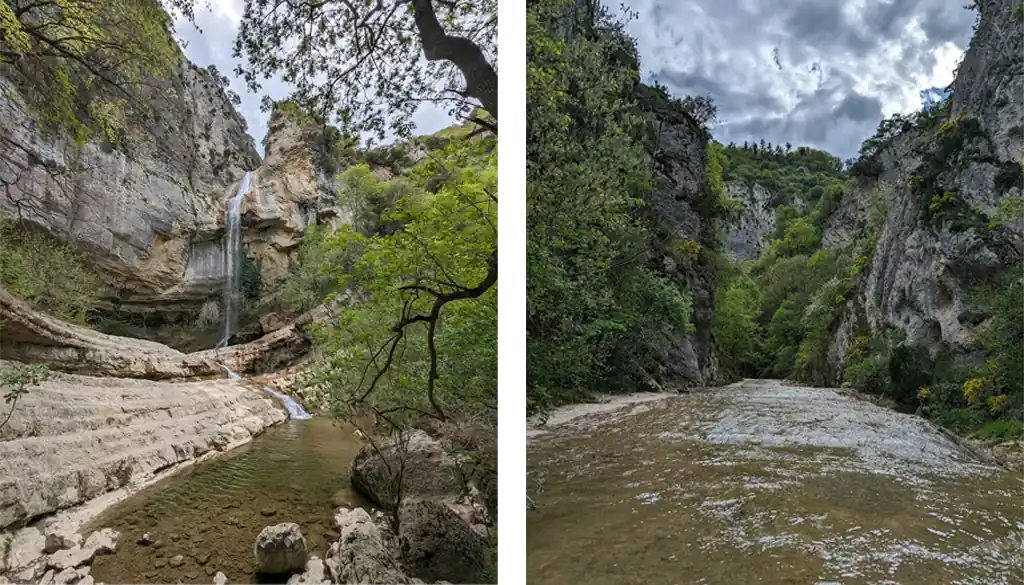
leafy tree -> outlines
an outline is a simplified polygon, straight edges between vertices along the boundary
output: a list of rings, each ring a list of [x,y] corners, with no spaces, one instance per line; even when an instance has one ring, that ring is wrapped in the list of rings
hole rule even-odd
[[[496,240],[497,151],[492,139],[453,141],[445,150],[433,153],[399,180],[414,186],[383,215],[381,220],[402,226],[394,233],[360,232],[347,225],[311,244],[300,259],[337,278],[336,291],[348,290],[361,299],[316,333],[321,357],[307,369],[306,384],[329,393],[336,414],[350,420],[369,411],[393,427],[403,429],[425,417],[445,421],[454,414],[481,413],[491,417],[496,406],[496,261],[493,257]],[[387,187],[365,180],[352,183],[365,191],[343,195],[352,198],[372,197]],[[444,177],[433,193],[423,188],[428,178]],[[351,263],[351,269],[338,270],[341,256]],[[464,300],[446,307],[447,299]],[[397,313],[402,321],[396,325],[392,319]]]
[[[659,126],[646,113],[653,110],[659,116],[692,119],[683,101],[671,99],[663,88],[639,86],[635,42],[624,31],[624,24],[601,5],[579,5],[559,0],[530,1],[527,8],[527,359],[527,410],[542,411],[555,404],[577,400],[590,390],[634,389],[638,384],[657,378],[658,360],[675,333],[687,331],[692,307],[688,296],[660,272],[653,253],[655,237],[642,215],[645,197],[650,193],[654,149]],[[642,110],[638,96],[641,92],[645,101]]]
[[[467,3],[428,0],[361,2],[326,0],[315,2],[283,2],[275,0],[248,0],[245,6],[233,54],[245,61],[235,72],[243,76],[252,91],[259,91],[261,81],[278,75],[294,88],[289,98],[325,121],[336,121],[344,134],[371,133],[381,140],[388,129],[401,137],[408,137],[413,131],[413,113],[423,101],[448,103],[453,114],[468,115],[479,105],[496,121],[498,117],[496,54],[497,0]],[[167,0],[191,17],[196,0]],[[472,118],[494,129],[496,125],[482,117]],[[263,105],[268,109],[273,105],[268,99]]]
[[[41,115],[49,130],[69,135],[80,145],[98,135],[113,143],[133,118],[151,110],[147,96],[149,91],[165,89],[159,79],[172,73],[181,63],[181,52],[170,34],[171,20],[158,0],[112,0],[101,2],[90,0],[8,0],[0,4],[0,68],[21,86],[21,93]]]

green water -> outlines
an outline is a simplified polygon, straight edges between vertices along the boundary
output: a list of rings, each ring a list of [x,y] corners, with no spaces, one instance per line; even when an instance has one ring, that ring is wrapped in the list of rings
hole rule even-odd
[[[111,527],[121,532],[121,546],[116,555],[95,557],[92,574],[97,583],[211,583],[216,572],[223,572],[231,583],[259,582],[254,572],[253,543],[264,526],[293,521],[301,526],[311,552],[323,558],[330,543],[338,538],[333,526],[333,511],[338,506],[367,505],[350,487],[347,467],[361,446],[351,427],[339,426],[327,419],[316,418],[308,421],[290,421],[268,430],[251,443],[221,458],[205,462],[147,489],[114,508],[95,521],[92,528]],[[158,542],[145,546],[136,543],[145,532]]]

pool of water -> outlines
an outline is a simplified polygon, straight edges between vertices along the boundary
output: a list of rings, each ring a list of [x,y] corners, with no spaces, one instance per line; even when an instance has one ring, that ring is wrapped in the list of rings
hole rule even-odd
[[[230,583],[257,583],[252,548],[257,535],[266,526],[290,521],[300,525],[312,552],[323,558],[329,546],[338,536],[333,527],[333,510],[338,506],[368,506],[350,487],[347,467],[362,445],[351,427],[320,417],[304,421],[291,420],[267,431],[250,443],[220,458],[204,462],[139,493],[98,517],[90,528],[111,527],[121,532],[121,547],[115,555],[95,557],[92,574],[97,583],[211,583],[216,571],[224,572]],[[147,532],[155,543],[143,546],[136,542]]]
[[[668,400],[648,411],[600,426],[554,433],[528,447],[528,464],[537,508],[527,518],[527,577],[529,584],[802,584],[841,585],[1024,584],[1024,478],[1012,472],[975,463],[925,423],[831,391],[753,384],[748,387],[695,394]]]

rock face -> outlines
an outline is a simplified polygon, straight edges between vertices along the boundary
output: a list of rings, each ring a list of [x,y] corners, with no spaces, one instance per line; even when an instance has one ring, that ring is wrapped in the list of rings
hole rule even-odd
[[[187,361],[185,354],[155,342],[108,335],[64,322],[32,309],[24,302],[0,288],[0,319],[4,324],[3,333],[0,337],[0,358],[43,364],[68,372],[108,376],[159,379],[186,377],[219,373],[216,365],[200,356]]]
[[[841,378],[846,351],[856,331],[873,336],[892,328],[903,332],[910,343],[927,347],[932,353],[944,348],[959,352],[967,349],[977,334],[988,326],[988,315],[976,312],[970,296],[977,284],[1000,274],[1020,274],[1019,254],[1010,243],[1024,235],[1024,222],[1000,216],[999,203],[1022,195],[1018,186],[1000,185],[995,178],[1001,173],[1019,176],[1024,147],[1024,73],[1024,25],[1010,14],[1016,3],[1009,0],[985,0],[979,3],[980,21],[953,85],[952,116],[979,121],[981,135],[971,136],[946,164],[939,180],[944,189],[954,193],[959,204],[987,227],[981,229],[950,218],[930,222],[924,210],[929,205],[915,190],[911,177],[926,173],[924,153],[935,144],[935,129],[913,129],[899,136],[879,155],[880,173],[877,179],[862,181],[833,214],[823,234],[823,244],[833,247],[847,246],[869,222],[871,200],[883,200],[886,211],[866,274],[833,336],[829,353],[835,380]]]
[[[0,148],[0,178],[13,186],[9,197],[0,198],[0,213],[18,216],[89,254],[99,274],[109,283],[121,310],[166,308],[209,297],[223,280],[221,238],[225,197],[248,169],[258,167],[260,160],[242,117],[234,110],[217,77],[187,62],[167,81],[168,93],[151,96],[155,118],[138,121],[119,147],[96,143],[84,145],[80,153],[61,141],[45,138],[23,98],[8,77],[12,72],[0,69],[0,119],[4,120],[5,140]]]
[[[446,453],[440,443],[421,430],[410,432],[405,450],[402,492],[404,498],[440,498],[456,496],[465,490],[455,460]],[[361,449],[351,464],[350,475],[353,487],[386,510],[394,509],[396,483],[382,460],[368,444]],[[399,461],[400,449],[393,441],[382,446],[381,451],[389,461]]]
[[[460,461],[448,455],[442,444],[421,430],[409,432],[404,452],[394,440],[385,441],[380,448],[393,469],[403,460],[401,501],[396,504],[395,491],[397,483],[383,461],[370,446],[366,446],[358,453],[351,466],[350,475],[354,487],[390,513],[397,513],[401,556],[408,574],[428,581],[443,580],[466,583],[482,581],[490,562],[487,544],[487,525],[491,523],[485,500],[460,467]]]
[[[444,580],[455,583],[480,583],[485,581],[485,571],[489,568],[490,562],[486,538],[474,531],[450,508],[439,502],[427,500],[404,501],[399,511],[399,537],[403,561],[409,573],[428,581]]]
[[[716,378],[718,369],[711,330],[714,306],[715,269],[712,254],[698,253],[695,259],[679,252],[678,243],[682,241],[701,243],[711,226],[699,209],[710,195],[705,168],[706,158],[705,149],[709,136],[690,116],[654,93],[641,84],[638,90],[641,106],[650,113],[658,133],[653,155],[655,160],[653,189],[647,199],[649,220],[659,238],[656,252],[662,256],[665,272],[693,299],[692,334],[675,333],[673,343],[661,360],[663,371],[656,377],[670,386],[691,387],[710,383]]]
[[[254,555],[258,572],[266,574],[281,574],[302,571],[306,566],[308,560],[307,543],[298,525],[294,523],[283,523],[272,526],[268,526],[261,531],[254,544]]]
[[[244,443],[267,427],[287,419],[287,413],[270,397],[226,379],[180,383],[61,375],[34,388],[20,399],[8,424],[0,432],[0,529],[76,505],[116,489],[145,480],[157,472],[211,453]],[[12,365],[0,361],[0,369]]]
[[[727,187],[729,197],[740,201],[743,206],[739,219],[730,224],[726,239],[727,254],[738,260],[755,260],[769,247],[776,223],[775,211],[771,204],[771,193],[758,184],[748,185],[729,183]]]
[[[296,115],[279,108],[273,112],[266,143],[266,157],[262,166],[253,173],[252,191],[242,202],[242,239],[252,258],[259,265],[263,282],[274,282],[286,276],[292,253],[299,247],[307,226],[318,221],[336,225],[350,222],[337,207],[331,182],[314,161],[315,144],[323,132],[317,126],[298,120]]]

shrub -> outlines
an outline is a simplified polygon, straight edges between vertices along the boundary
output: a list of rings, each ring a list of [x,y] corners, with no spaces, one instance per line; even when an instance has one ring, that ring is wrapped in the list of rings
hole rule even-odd
[[[84,324],[88,313],[97,303],[104,291],[103,283],[89,266],[85,255],[77,253],[73,248],[60,242],[48,233],[30,230],[21,222],[12,218],[1,218],[0,226],[0,284],[10,292],[23,298],[33,307],[68,321]]]

